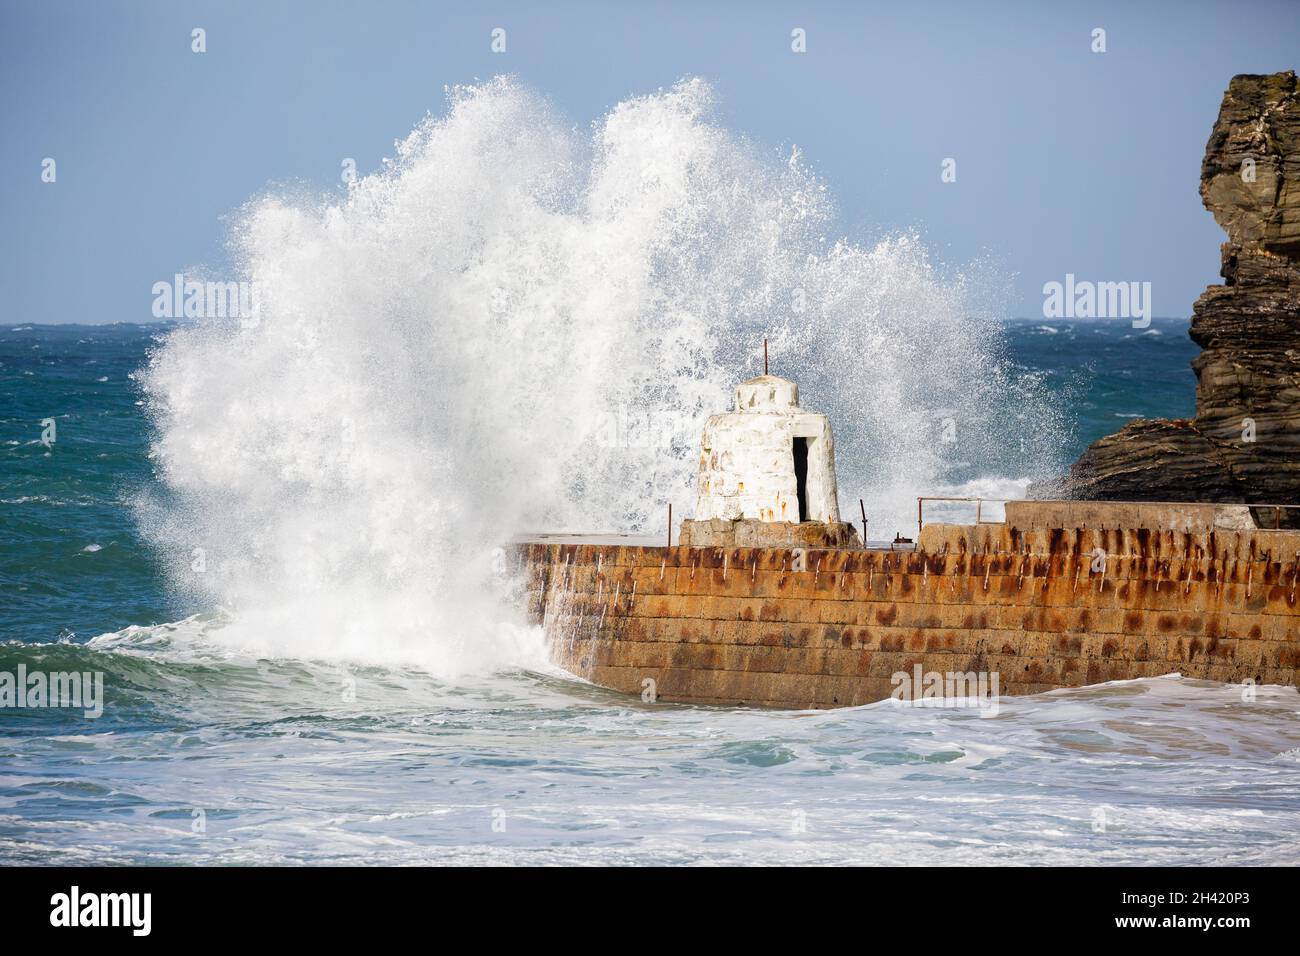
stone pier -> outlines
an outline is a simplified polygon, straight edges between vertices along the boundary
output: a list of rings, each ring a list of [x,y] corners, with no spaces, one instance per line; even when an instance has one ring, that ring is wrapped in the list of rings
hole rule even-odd
[[[1127,503],[1011,502],[1004,523],[925,526],[914,551],[844,549],[667,547],[521,542],[531,620],[544,626],[556,663],[601,686],[639,695],[650,685],[659,700],[801,709],[860,705],[890,697],[895,674],[922,671],[997,674],[1002,695],[1176,673],[1218,681],[1295,685],[1300,664],[1300,532],[1255,529],[1245,508]]]

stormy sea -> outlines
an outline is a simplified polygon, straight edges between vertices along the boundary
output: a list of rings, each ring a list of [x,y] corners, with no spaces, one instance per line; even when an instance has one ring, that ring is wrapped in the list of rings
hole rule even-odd
[[[513,535],[534,531],[663,533],[666,505],[689,516],[700,422],[725,407],[732,383],[759,371],[767,337],[775,372],[797,380],[804,404],[832,417],[843,513],[865,506],[880,533],[914,530],[916,495],[1016,498],[1129,418],[1190,415],[1194,389],[1187,321],[1008,319],[1002,263],[939,264],[915,233],[838,239],[833,197],[795,151],[771,152],[715,124],[708,87],[695,81],[620,104],[590,130],[576,131],[525,87],[499,81],[452,91],[448,111],[411,131],[391,164],[333,196],[255,196],[232,221],[232,262],[258,290],[256,314],[137,323],[39,325],[11,315],[0,332],[0,863],[1294,864],[1300,835],[1300,697],[1294,688],[1227,686],[1173,676],[1003,699],[995,716],[887,702],[825,713],[647,704],[558,672],[497,567]],[[48,706],[17,675],[85,674],[82,707]]]

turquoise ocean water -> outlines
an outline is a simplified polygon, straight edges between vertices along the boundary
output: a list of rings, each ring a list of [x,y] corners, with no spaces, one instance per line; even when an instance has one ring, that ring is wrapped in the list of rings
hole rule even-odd
[[[535,662],[448,675],[396,658],[272,649],[216,639],[228,611],[168,582],[163,558],[140,530],[140,501],[157,493],[152,424],[133,374],[167,326],[18,326],[0,332],[0,672],[101,672],[106,690],[102,717],[56,708],[0,708],[0,863],[551,862],[824,863],[1294,863],[1300,860],[1300,696],[1291,688],[1263,688],[1247,701],[1238,688],[1170,677],[1006,700],[995,718],[886,703],[824,714],[650,705],[580,683]],[[1059,449],[1060,465],[1129,418],[1191,414],[1194,382],[1185,322],[1158,321],[1143,332],[1121,323],[1014,322],[1007,325],[1006,356],[1062,393],[1073,430]],[[953,485],[1017,479],[954,466]],[[52,418],[54,441],[41,441]]]

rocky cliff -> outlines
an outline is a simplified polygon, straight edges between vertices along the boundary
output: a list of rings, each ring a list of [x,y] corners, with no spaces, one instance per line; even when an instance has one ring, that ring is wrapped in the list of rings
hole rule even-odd
[[[1238,75],[1231,80],[1206,148],[1199,185],[1202,200],[1229,237],[1222,247],[1222,284],[1209,287],[1196,302],[1189,335],[1204,351],[1192,362],[1197,379],[1195,418],[1178,420],[1137,420],[1090,446],[1072,468],[1063,488],[1068,497],[1089,499],[1300,503],[1300,96],[1294,71],[1267,75]]]

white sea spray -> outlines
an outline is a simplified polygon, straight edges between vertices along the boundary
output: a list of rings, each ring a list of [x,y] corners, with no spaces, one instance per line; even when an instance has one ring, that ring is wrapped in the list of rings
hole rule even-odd
[[[620,103],[583,135],[515,80],[451,89],[447,114],[421,122],[382,170],[354,182],[345,199],[312,201],[273,192],[250,202],[236,218],[230,242],[243,274],[260,291],[257,323],[206,321],[173,332],[140,377],[156,431],[152,451],[163,491],[138,506],[142,526],[168,561],[172,583],[224,612],[223,639],[273,654],[415,662],[445,675],[536,659],[537,637],[519,626],[517,603],[499,587],[503,545],[514,531],[539,528],[661,530],[670,501],[677,517],[691,514],[699,428],[706,414],[726,407],[733,382],[759,370],[762,337],[772,339],[773,372],[798,379],[806,403],[834,420],[844,514],[866,497],[876,528],[907,527],[918,495],[939,487],[951,453],[937,433],[943,408],[959,409],[955,430],[965,460],[1000,454],[1011,440],[1051,438],[1060,423],[1054,406],[1001,361],[996,323],[1000,286],[992,270],[940,271],[914,234],[863,244],[835,239],[835,215],[826,188],[793,151],[786,159],[722,128],[712,118],[712,92],[700,79]],[[619,417],[669,424],[652,443],[604,426]]]

